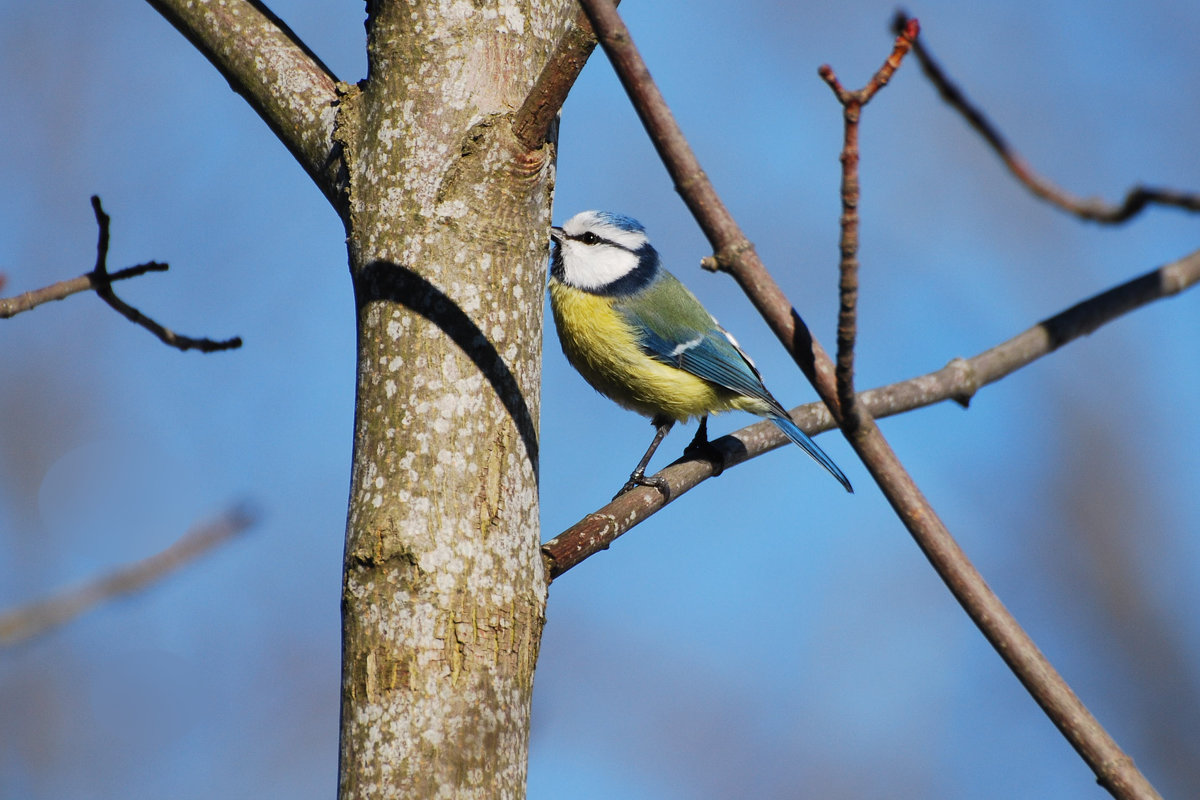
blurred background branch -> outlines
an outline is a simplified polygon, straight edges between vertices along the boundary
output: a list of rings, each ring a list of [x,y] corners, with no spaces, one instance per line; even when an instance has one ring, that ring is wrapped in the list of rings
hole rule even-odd
[[[176,570],[196,560],[209,551],[247,530],[257,519],[246,507],[237,507],[227,511],[216,519],[197,526],[161,552],[120,568],[106,575],[42,600],[0,614],[0,645],[11,645],[47,633],[116,598],[146,589]]]

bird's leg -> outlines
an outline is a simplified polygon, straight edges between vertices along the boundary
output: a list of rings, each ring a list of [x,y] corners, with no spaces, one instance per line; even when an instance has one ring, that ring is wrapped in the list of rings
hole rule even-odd
[[[684,456],[688,458],[697,458],[709,461],[713,469],[713,477],[720,475],[724,469],[724,458],[722,453],[709,441],[707,431],[707,414],[701,418],[698,430],[694,437],[684,450]]]
[[[614,499],[639,486],[651,486],[659,490],[669,500],[669,488],[665,480],[658,476],[647,478],[643,475],[650,460],[665,436],[674,425],[674,420],[666,417],[655,417],[652,421],[656,428],[656,433],[649,447],[631,474],[629,479],[617,494]]]
[[[698,456],[710,445],[707,434],[707,414],[701,417],[698,429],[692,440],[686,447],[684,451],[684,455],[689,457]]]

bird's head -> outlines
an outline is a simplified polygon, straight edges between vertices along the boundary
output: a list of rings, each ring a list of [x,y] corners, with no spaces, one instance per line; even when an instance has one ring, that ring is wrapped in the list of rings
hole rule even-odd
[[[650,244],[643,226],[635,219],[611,212],[584,211],[571,218],[561,227],[551,227],[551,238],[556,244],[551,266],[552,275],[569,286],[597,294],[630,294],[653,280],[659,268],[658,254]]]

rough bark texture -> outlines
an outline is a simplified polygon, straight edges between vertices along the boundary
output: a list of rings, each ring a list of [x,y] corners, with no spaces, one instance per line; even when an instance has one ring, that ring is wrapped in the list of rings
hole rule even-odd
[[[349,250],[358,310],[358,376],[353,469],[345,556],[342,733],[340,797],[493,798],[524,796],[532,680],[544,614],[546,584],[538,549],[537,432],[543,291],[553,172],[553,146],[528,151],[512,136],[511,113],[520,106],[569,19],[568,3],[373,3],[368,4],[369,77],[343,92],[335,137],[344,147],[349,193]]]
[[[346,224],[359,334],[354,452],[344,567],[343,703],[339,785],[342,798],[499,798],[524,796],[532,679],[544,616],[546,583],[539,554],[537,467],[542,308],[554,161],[553,143],[541,144],[538,131],[546,120],[526,112],[519,140],[512,123],[577,10],[569,0],[535,3],[530,0],[367,0],[368,78],[354,87],[339,83],[309,49],[258,0],[148,0],[213,63],[297,157]]]
[[[147,0],[197,48],[228,81],[231,88],[243,96],[306,171],[344,219],[344,205],[336,192],[339,162],[330,156],[330,140],[336,101],[335,77],[287,26],[258,0]]]

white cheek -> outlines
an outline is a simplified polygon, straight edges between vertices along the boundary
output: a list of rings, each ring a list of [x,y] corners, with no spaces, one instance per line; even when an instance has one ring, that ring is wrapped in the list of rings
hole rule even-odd
[[[576,287],[587,290],[599,289],[625,276],[638,265],[638,257],[623,249],[601,245],[586,245],[579,242],[567,241],[564,256],[565,277],[567,283]]]
[[[597,232],[604,238],[617,243],[630,250],[636,250],[647,242],[647,237],[643,232],[637,231],[627,231],[611,226],[605,226]]]

